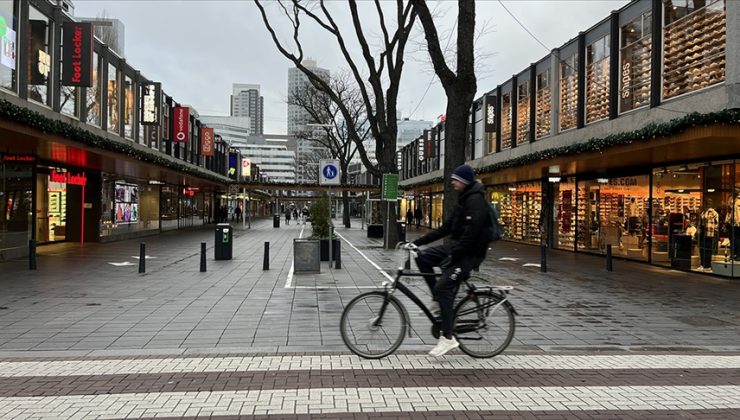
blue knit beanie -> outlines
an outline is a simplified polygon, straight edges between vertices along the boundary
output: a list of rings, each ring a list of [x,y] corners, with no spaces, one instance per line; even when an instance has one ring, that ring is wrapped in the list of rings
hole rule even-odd
[[[466,164],[464,164],[457,167],[453,172],[450,178],[457,180],[466,185],[468,185],[474,182],[474,172],[473,168]]]

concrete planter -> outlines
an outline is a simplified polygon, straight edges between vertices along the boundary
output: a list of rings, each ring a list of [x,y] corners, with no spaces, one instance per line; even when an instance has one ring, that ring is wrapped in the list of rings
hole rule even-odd
[[[320,245],[319,240],[309,239],[298,239],[294,239],[294,273],[298,274],[303,273],[320,273]]]

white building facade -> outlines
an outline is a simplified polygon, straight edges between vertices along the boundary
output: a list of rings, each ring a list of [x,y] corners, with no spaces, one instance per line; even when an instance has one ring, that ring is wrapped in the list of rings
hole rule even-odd
[[[263,134],[264,126],[264,100],[260,93],[260,85],[254,84],[232,84],[231,107],[231,117],[249,117],[250,121],[250,134]]]

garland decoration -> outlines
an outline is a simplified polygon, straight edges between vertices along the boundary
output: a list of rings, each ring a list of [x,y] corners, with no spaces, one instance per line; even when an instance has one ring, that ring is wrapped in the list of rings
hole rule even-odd
[[[678,134],[692,127],[713,125],[717,124],[724,125],[735,125],[740,124],[740,109],[734,108],[710,113],[702,114],[695,112],[686,115],[663,123],[651,123],[639,129],[609,135],[602,138],[592,138],[586,141],[571,145],[558,147],[531,153],[493,164],[475,168],[476,174],[487,174],[513,167],[518,167],[553,158],[595,152],[603,153],[607,149],[618,146],[641,142],[647,142],[660,137],[665,137]],[[403,190],[409,190],[418,187],[444,182],[443,176],[416,183],[403,185]]]

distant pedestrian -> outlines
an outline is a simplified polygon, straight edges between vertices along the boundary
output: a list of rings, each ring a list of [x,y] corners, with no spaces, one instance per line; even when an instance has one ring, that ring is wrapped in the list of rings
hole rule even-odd
[[[242,210],[241,206],[237,206],[235,209],[235,211],[236,221],[239,222],[241,221],[242,214]]]
[[[290,209],[286,209],[285,214],[286,225],[289,225],[291,218],[291,211]]]
[[[406,222],[407,226],[410,226],[412,224],[413,220],[413,214],[410,206],[409,206],[406,213]]]
[[[225,223],[228,222],[228,216],[229,210],[227,205],[225,204],[221,206],[220,213],[220,222],[221,222]]]
[[[297,224],[298,218],[298,212],[297,208],[294,208],[292,212],[293,219],[295,219]]]
[[[305,225],[306,222],[309,214],[309,212],[308,208],[304,206],[302,210],[301,211],[301,215],[302,223]]]
[[[414,214],[416,223],[416,228],[418,229],[420,226],[423,216],[423,215],[422,211],[420,207],[416,207]]]

